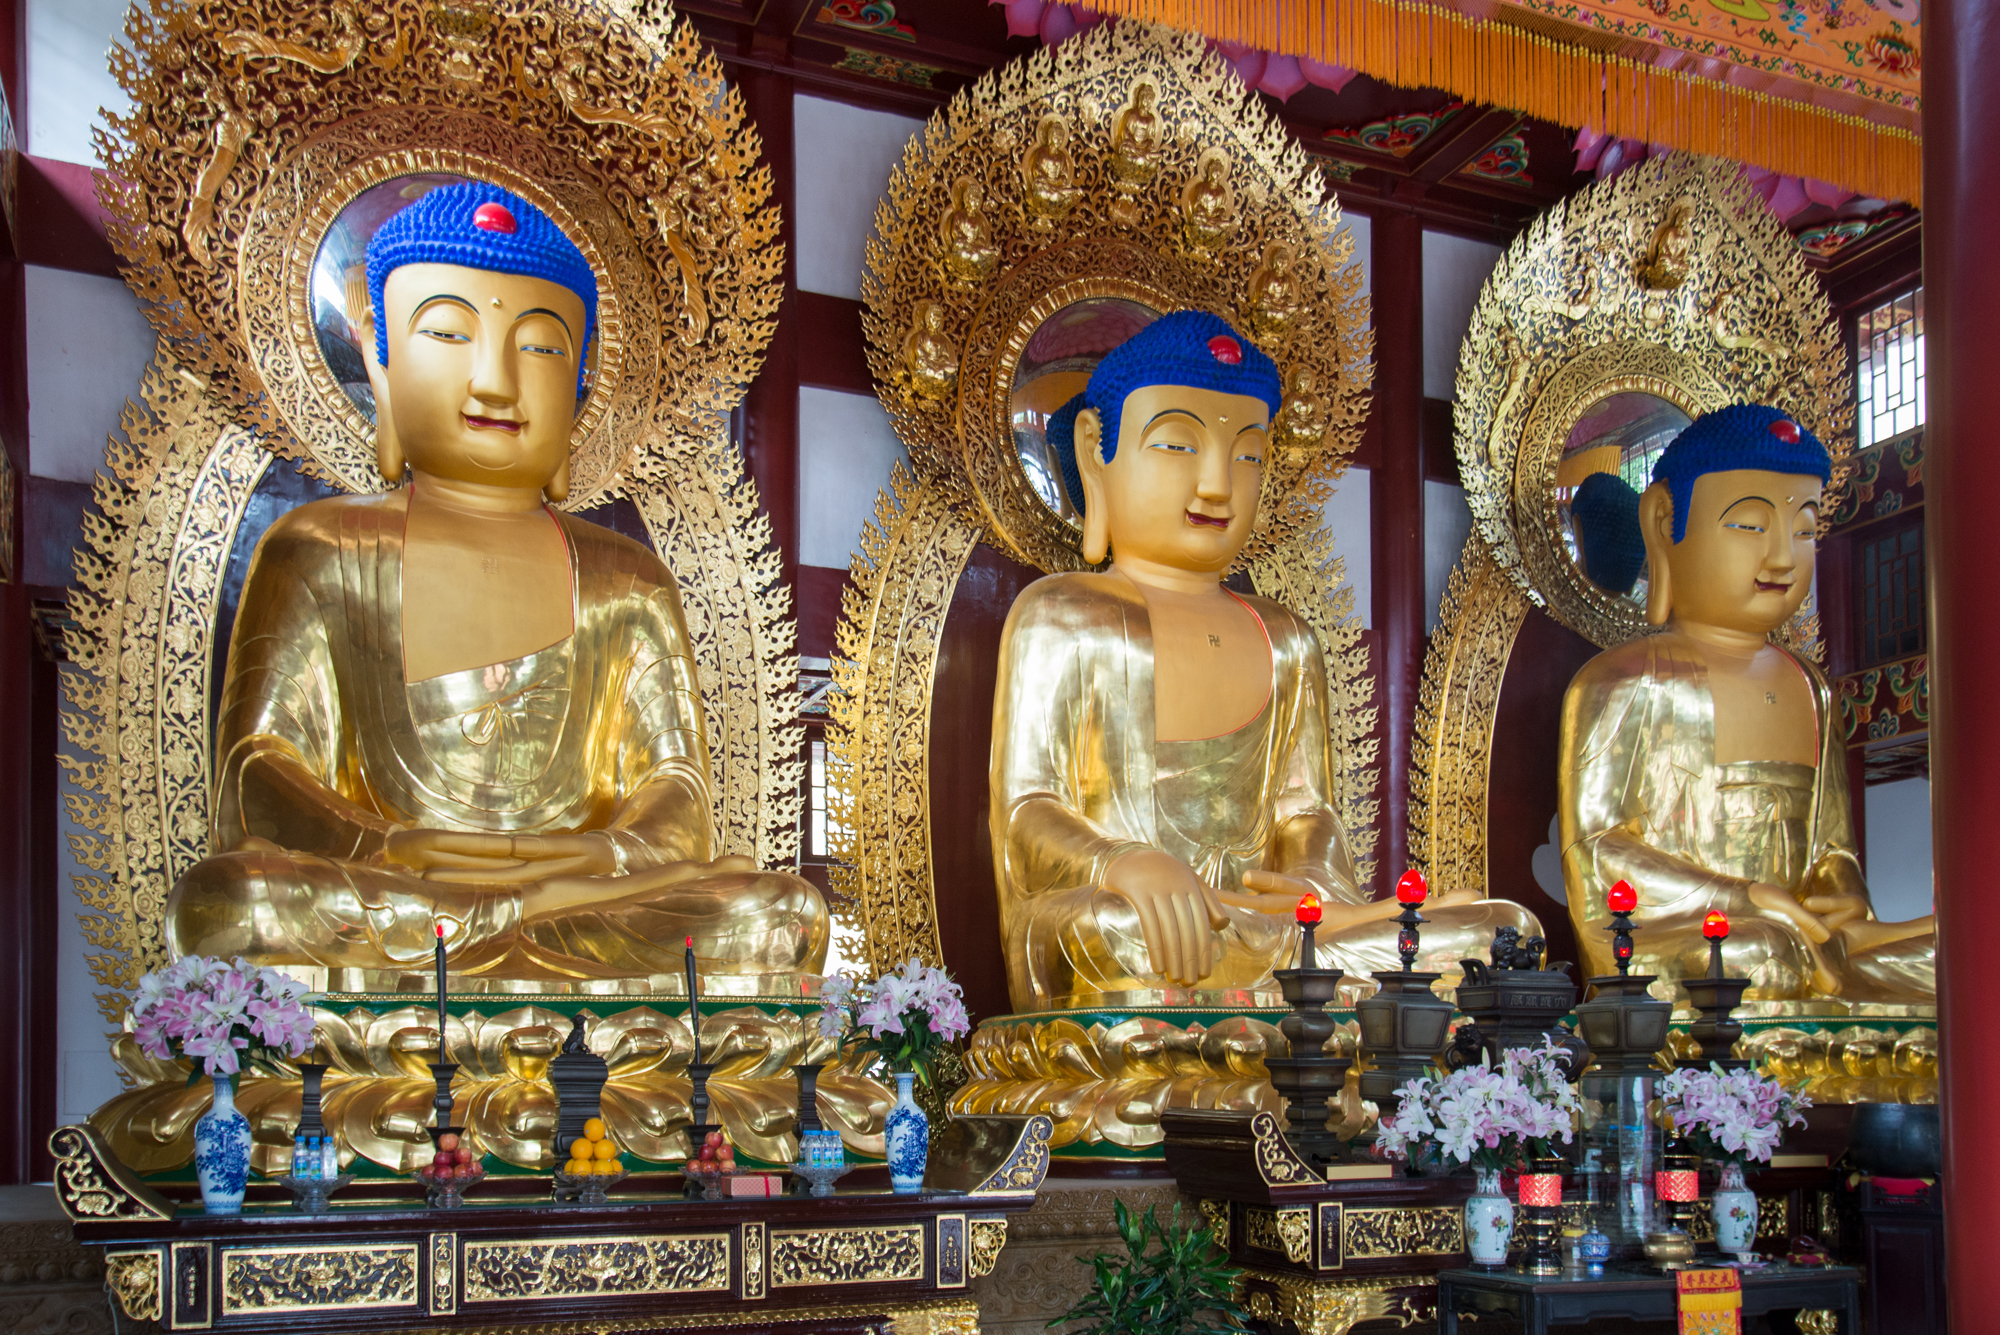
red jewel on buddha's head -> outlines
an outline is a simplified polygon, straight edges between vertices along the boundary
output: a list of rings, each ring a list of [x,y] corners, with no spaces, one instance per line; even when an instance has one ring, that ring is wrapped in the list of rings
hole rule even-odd
[[[1419,870],[1409,869],[1399,877],[1395,888],[1397,901],[1407,905],[1417,905],[1423,903],[1428,894],[1428,885],[1423,875]]]
[[[1790,420],[1780,419],[1769,424],[1768,431],[1775,437],[1789,444],[1797,444],[1801,438],[1800,426]]]
[[[1301,898],[1296,910],[1296,921],[1302,925],[1316,925],[1322,920],[1321,903],[1317,895],[1309,893]]]
[[[1622,914],[1631,912],[1636,908],[1637,900],[1636,890],[1626,881],[1620,880],[1611,889],[1608,894],[1608,906],[1612,912]]]
[[[482,230],[512,235],[519,227],[511,211],[498,202],[487,202],[478,206],[473,215],[473,225]]]
[[[1710,910],[1703,920],[1703,935],[1710,940],[1720,940],[1728,937],[1730,930],[1729,920],[1726,914],[1719,910]]]
[[[1209,340],[1207,346],[1211,354],[1218,362],[1232,366],[1240,364],[1243,359],[1242,347],[1236,339],[1226,335],[1216,335]]]

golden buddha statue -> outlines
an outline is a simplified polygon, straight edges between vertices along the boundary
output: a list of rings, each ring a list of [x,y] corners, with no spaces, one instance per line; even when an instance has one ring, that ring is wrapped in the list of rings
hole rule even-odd
[[[1157,109],[1158,90],[1152,82],[1141,80],[1133,86],[1128,103],[1115,119],[1110,137],[1111,149],[1109,168],[1116,182],[1122,185],[1141,186],[1149,182],[1157,171],[1164,137]]]
[[[1324,901],[1320,959],[1354,973],[1396,967],[1394,900],[1370,902],[1361,889],[1334,804],[1324,663],[1312,628],[1280,603],[1228,591],[1221,582],[1252,533],[1280,377],[1272,361],[1214,315],[1190,311],[1164,316],[1109,353],[1094,369],[1085,391],[1053,414],[1046,429],[1084,516],[1083,556],[1109,570],[1045,576],[1016,599],[1003,634],[994,715],[989,809],[1012,1002],[1021,1011],[1077,1004],[1182,1002],[1201,992],[1273,990],[1272,972],[1297,956],[1296,905],[1308,891]],[[1426,968],[1481,952],[1500,925],[1537,935],[1540,926],[1524,908],[1455,889],[1427,905]]]
[[[1081,196],[1075,182],[1074,160],[1067,146],[1071,130],[1060,116],[1044,116],[1038,127],[1033,144],[1023,160],[1024,201],[1034,226],[1039,230],[1050,230],[1065,217]]]
[[[917,393],[929,398],[942,399],[948,395],[956,379],[959,364],[956,349],[945,331],[945,309],[938,301],[926,299],[917,302],[913,310],[911,328],[903,343],[903,372]]]
[[[999,253],[992,241],[990,225],[982,212],[983,190],[977,181],[968,177],[957,179],[951,191],[952,207],[947,211],[940,228],[944,249],[944,264],[949,274],[965,283],[976,283],[990,276],[998,264]]]
[[[168,943],[177,954],[243,955],[260,964],[324,969],[340,990],[389,989],[429,968],[441,927],[453,974],[539,992],[572,985],[667,990],[680,978],[686,937],[710,976],[818,973],[829,942],[825,904],[809,882],[732,856],[717,859],[705,718],[674,577],[649,549],[549,506],[567,492],[570,437],[596,314],[596,280],[582,254],[540,210],[497,187],[476,182],[433,190],[383,224],[368,249],[378,464],[392,491],[311,502],[279,518],[260,542],[242,593],[217,720],[213,855],[181,877],[167,901]]]
[[[1237,209],[1234,191],[1229,182],[1229,161],[1220,151],[1212,150],[1200,159],[1195,176],[1189,182],[1182,195],[1185,235],[1190,245],[1200,251],[1215,251],[1226,245],[1238,227]]]
[[[1249,286],[1250,322],[1259,335],[1281,346],[1296,325],[1300,309],[1300,293],[1297,279],[1292,271],[1297,258],[1291,247],[1282,241],[1273,241],[1267,249],[1263,262],[1253,275]]]
[[[1579,672],[1565,695],[1561,736],[1560,817],[1568,903],[1583,955],[1595,975],[1613,971],[1606,892],[1625,879],[1638,893],[1635,970],[1674,981],[1705,973],[1709,954],[1701,925],[1711,909],[1727,913],[1731,928],[1723,951],[1729,974],[1752,979],[1751,999],[1930,1003],[1935,998],[1933,921],[1878,922],[1857,859],[1837,701],[1819,668],[1769,640],[1802,606],[1812,583],[1820,496],[1831,469],[1826,449],[1808,431],[1773,408],[1739,404],[1702,416],[1663,452],[1638,507],[1648,575],[1648,620],[1666,629],[1602,652]]]

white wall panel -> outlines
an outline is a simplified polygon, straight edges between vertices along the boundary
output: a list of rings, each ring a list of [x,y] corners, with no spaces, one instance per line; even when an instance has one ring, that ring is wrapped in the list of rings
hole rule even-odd
[[[1472,526],[1472,516],[1462,488],[1453,484],[1427,480],[1424,484],[1424,579],[1427,634],[1435,629],[1451,571],[1457,564]]]
[[[872,230],[876,203],[886,193],[891,170],[899,163],[906,144],[923,126],[923,120],[797,94],[794,100],[795,219],[794,228],[798,287],[802,290],[859,300],[866,239]]]
[[[141,376],[155,349],[155,336],[130,289],[118,279],[36,266],[25,266],[25,297],[29,332],[27,355],[31,473],[44,477],[88,483],[103,464],[107,436],[118,427],[125,401],[138,397]]]
[[[94,165],[98,162],[91,138],[92,125],[100,123],[99,108],[123,111],[129,104],[108,69],[107,54],[113,43],[124,44],[122,28],[129,0],[30,0],[27,5],[26,98],[27,129],[26,152],[36,156]]]
[[[1483,285],[1504,252],[1501,247],[1428,230],[1422,237],[1423,297],[1424,393],[1427,398],[1453,400],[1460,348]]]
[[[1334,535],[1334,555],[1344,560],[1344,587],[1351,587],[1355,594],[1354,611],[1364,629],[1372,628],[1372,540],[1369,469],[1350,466],[1341,477],[1323,510],[1323,527]]]
[[[1878,917],[1886,921],[1903,921],[1928,915],[1933,911],[1933,886],[1930,791],[1928,778],[1914,778],[1869,786],[1865,794],[1866,870],[1871,896]]]
[[[879,402],[872,396],[806,387],[800,390],[799,468],[800,556],[802,564],[845,569],[859,545],[862,526],[872,517],[878,493],[888,485],[893,465],[908,458]]]

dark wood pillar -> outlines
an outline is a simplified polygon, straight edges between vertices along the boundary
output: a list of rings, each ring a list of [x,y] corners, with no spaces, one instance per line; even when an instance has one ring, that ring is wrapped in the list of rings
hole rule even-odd
[[[1991,246],[1992,221],[2000,215],[2000,167],[1991,137],[2000,120],[2000,9],[1987,0],[1932,0],[1925,12],[1923,227],[1928,389],[1926,497],[1932,680],[1931,775],[1938,939],[1948,1302],[1954,1331],[1988,1328],[1991,1241],[2000,1234],[2000,1139],[1991,1112],[2000,1097],[2000,1068],[1990,1050],[1993,963],[2000,954],[2000,898],[1991,887],[2000,786],[2000,619],[1994,616],[1992,585],[1996,547],[1990,508],[2000,489],[2000,433],[1993,410],[1993,368],[2000,363],[2000,265]]]
[[[773,197],[782,211],[780,237],[785,250],[783,301],[778,314],[776,332],[759,375],[751,384],[741,410],[746,469],[755,483],[763,509],[770,516],[775,544],[781,553],[783,581],[796,591],[799,537],[798,305],[795,252],[793,81],[787,73],[745,67],[737,80],[763,145],[763,162],[772,173]]]
[[[1374,412],[1379,422],[1380,458],[1370,478],[1373,629],[1382,651],[1377,667],[1382,685],[1385,741],[1380,753],[1383,837],[1379,846],[1377,888],[1391,884],[1409,864],[1409,775],[1413,721],[1425,647],[1424,502],[1421,432],[1423,412],[1423,291],[1421,219],[1412,214],[1382,213],[1373,218],[1371,276],[1375,338]]]

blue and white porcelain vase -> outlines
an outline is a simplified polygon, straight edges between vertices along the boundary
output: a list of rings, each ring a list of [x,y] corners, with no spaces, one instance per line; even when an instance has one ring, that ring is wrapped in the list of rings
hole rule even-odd
[[[922,1191],[927,1164],[929,1123],[927,1114],[913,1099],[913,1072],[896,1072],[897,1101],[888,1113],[885,1124],[886,1151],[894,1193],[913,1194]]]
[[[1464,1204],[1464,1230],[1468,1252],[1474,1265],[1497,1266],[1505,1264],[1514,1221],[1514,1205],[1502,1192],[1499,1170],[1476,1168],[1476,1192]]]
[[[216,1214],[240,1214],[247,1182],[252,1134],[248,1120],[234,1105],[232,1084],[228,1076],[211,1076],[213,1099],[211,1108],[196,1121],[194,1129],[195,1161],[205,1212]]]

